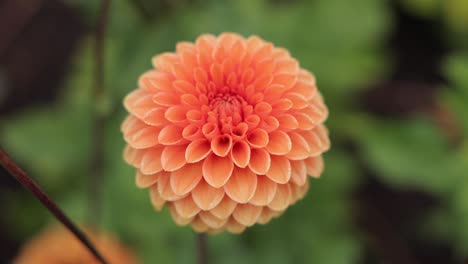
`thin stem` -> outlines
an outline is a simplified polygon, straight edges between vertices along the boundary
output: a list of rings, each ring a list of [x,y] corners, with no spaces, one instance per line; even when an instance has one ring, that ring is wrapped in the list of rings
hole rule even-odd
[[[197,263],[200,264],[208,264],[208,252],[207,241],[207,237],[206,233],[200,233],[198,234],[197,235]]]
[[[106,121],[106,116],[102,108],[105,103],[105,71],[104,66],[105,56],[105,39],[110,8],[111,4],[111,0],[101,0],[101,3],[95,35],[95,44],[94,48],[95,66],[93,92],[93,99],[94,111],[92,119],[91,144],[92,149],[90,155],[90,162],[89,197],[88,195],[90,212],[89,221],[92,226],[98,227],[101,217],[102,194],[101,193],[104,175],[104,136]]]
[[[107,263],[102,256],[86,236],[62,211],[42,189],[34,180],[27,175],[25,171],[14,162],[4,150],[0,146],[0,162],[5,169],[13,176],[43,204],[55,218],[63,224],[70,232],[74,234],[77,239],[102,263],[105,264]]]

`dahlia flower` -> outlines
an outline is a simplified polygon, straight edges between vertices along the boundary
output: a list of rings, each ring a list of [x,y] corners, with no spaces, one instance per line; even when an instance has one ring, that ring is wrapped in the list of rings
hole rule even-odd
[[[177,44],[175,52],[164,53],[152,58],[153,68],[140,77],[137,89],[131,92],[123,101],[129,114],[121,126],[127,145],[124,151],[124,160],[136,168],[136,186],[149,189],[152,203],[158,211],[167,205],[175,222],[180,225],[191,225],[197,232],[217,232],[226,230],[237,234],[255,223],[266,223],[272,218],[281,215],[287,207],[303,197],[308,189],[308,176],[319,177],[323,169],[322,153],[329,148],[328,132],[323,124],[328,114],[321,95],[317,89],[314,76],[306,70],[285,50],[252,35],[247,39],[232,33],[223,33],[218,37],[211,35],[203,35],[197,38],[195,43],[183,42]]]
[[[98,264],[100,263],[70,232],[62,227],[52,227],[45,230],[24,245],[16,258],[13,262],[15,264],[32,264],[43,263],[52,264],[75,263]],[[116,239],[105,234],[98,234],[87,230],[87,235],[106,259],[109,263],[122,264],[134,264],[139,263],[129,250],[119,243]]]

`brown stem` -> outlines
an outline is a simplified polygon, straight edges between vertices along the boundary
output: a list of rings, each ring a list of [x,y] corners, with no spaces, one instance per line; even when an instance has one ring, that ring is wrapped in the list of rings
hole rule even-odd
[[[200,233],[198,234],[197,235],[197,263],[200,264],[208,264],[208,252],[207,241],[207,237],[206,233]]]
[[[105,97],[104,52],[107,23],[111,4],[111,0],[101,0],[100,10],[95,35],[95,44],[94,48],[95,66],[93,92],[93,99],[94,111],[92,119],[91,144],[92,149],[90,155],[89,201],[89,221],[92,226],[97,227],[100,221],[101,211],[102,197],[101,193],[104,175],[104,138],[106,119],[105,114],[102,110],[102,104],[105,104]]]
[[[14,162],[4,150],[0,146],[0,162],[5,169],[13,176],[28,190],[48,209],[50,213],[68,229],[101,263],[105,264],[107,263],[103,257],[93,245],[83,232],[77,227],[49,197],[34,180],[27,175],[25,171]]]

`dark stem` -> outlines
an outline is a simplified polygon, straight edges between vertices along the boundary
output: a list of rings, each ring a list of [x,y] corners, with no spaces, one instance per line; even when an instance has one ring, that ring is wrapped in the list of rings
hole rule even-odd
[[[28,190],[48,209],[50,213],[68,229],[101,263],[105,264],[107,263],[103,257],[93,245],[83,232],[78,228],[48,196],[35,181],[26,174],[26,172],[17,165],[1,147],[0,150],[0,162],[5,169],[13,176]]]
[[[208,257],[207,238],[207,234],[205,233],[200,233],[198,234],[197,235],[197,263],[200,264],[208,264]]]
[[[92,118],[91,139],[91,148],[89,170],[90,179],[89,180],[89,215],[88,220],[93,227],[98,227],[101,217],[102,194],[101,193],[104,175],[104,136],[106,121],[106,114],[103,109],[105,103],[105,77],[104,73],[105,49],[105,39],[110,8],[111,4],[111,0],[101,0],[100,8],[95,35],[95,44],[94,48],[95,66],[94,79],[92,99],[94,110]]]

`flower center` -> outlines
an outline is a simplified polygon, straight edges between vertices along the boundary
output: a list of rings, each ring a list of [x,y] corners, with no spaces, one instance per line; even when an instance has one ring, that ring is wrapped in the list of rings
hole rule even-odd
[[[233,113],[241,113],[242,108],[248,104],[241,95],[229,93],[217,93],[210,101],[210,108],[215,112],[222,116],[232,116]]]

